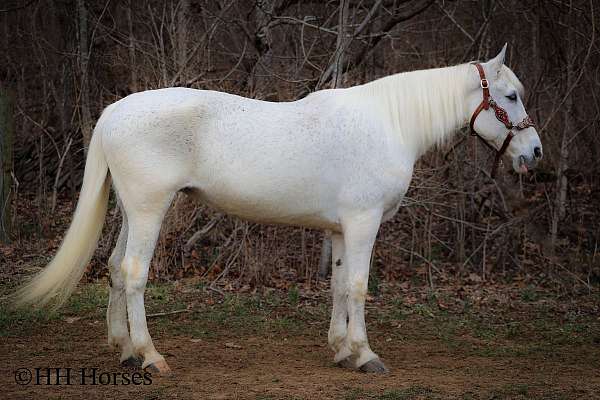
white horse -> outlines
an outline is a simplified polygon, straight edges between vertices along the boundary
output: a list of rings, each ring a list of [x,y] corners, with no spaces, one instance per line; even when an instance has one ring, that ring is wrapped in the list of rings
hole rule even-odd
[[[490,109],[482,109],[482,87],[513,121],[523,121],[527,116],[522,102],[523,88],[512,71],[504,66],[505,46],[498,56],[481,65],[484,76],[471,64],[396,74],[353,88],[319,91],[295,102],[275,103],[255,100],[219,92],[175,87],[132,94],[107,107],[98,122],[89,147],[82,189],[73,220],[58,252],[48,266],[17,292],[21,304],[62,303],[76,286],[97,245],[107,209],[111,179],[118,197],[124,222],[109,262],[111,281],[107,314],[108,342],[121,350],[120,362],[143,362],[142,367],[161,373],[169,373],[169,366],[153,345],[146,323],[144,296],[149,267],[164,215],[177,191],[184,190],[221,211],[253,221],[319,228],[331,232],[333,245],[332,280],[333,307],[328,338],[337,364],[370,372],[386,372],[386,368],[368,344],[364,313],[371,253],[380,224],[395,215],[411,181],[415,161],[432,146],[448,140],[459,128],[467,126],[471,116],[477,111],[473,127],[489,145],[499,150],[509,133]],[[541,143],[535,128],[527,125],[516,135],[505,150],[516,172],[526,172],[541,156]]]

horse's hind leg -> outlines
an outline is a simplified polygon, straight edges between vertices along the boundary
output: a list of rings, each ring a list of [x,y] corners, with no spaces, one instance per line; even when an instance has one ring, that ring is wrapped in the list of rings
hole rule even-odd
[[[127,196],[121,192],[121,197],[128,221],[128,234],[125,255],[121,265],[121,272],[124,279],[127,302],[127,311],[131,337],[134,353],[143,357],[142,367],[161,373],[169,373],[170,369],[163,356],[157,352],[148,331],[144,306],[144,292],[151,260],[164,216],[175,194],[168,191],[150,193],[128,193]]]
[[[133,348],[128,329],[127,322],[127,303],[125,285],[121,272],[121,264],[125,255],[128,231],[127,216],[121,204],[120,199],[118,201],[122,216],[122,224],[116,245],[108,261],[110,272],[109,302],[107,312],[108,342],[110,346],[119,348],[121,352],[120,361],[122,365],[130,367],[137,367],[141,366],[141,360],[134,355]]]

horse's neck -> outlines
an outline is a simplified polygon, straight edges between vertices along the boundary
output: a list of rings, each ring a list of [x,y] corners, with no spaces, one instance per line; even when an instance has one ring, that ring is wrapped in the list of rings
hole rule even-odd
[[[372,97],[374,101],[370,106],[378,109],[394,131],[399,135],[404,146],[415,151],[415,159],[435,145],[444,143],[459,129],[467,125],[468,120],[466,100],[469,87],[469,66],[465,64],[451,67],[417,71],[392,75],[358,87],[362,95],[367,94]]]

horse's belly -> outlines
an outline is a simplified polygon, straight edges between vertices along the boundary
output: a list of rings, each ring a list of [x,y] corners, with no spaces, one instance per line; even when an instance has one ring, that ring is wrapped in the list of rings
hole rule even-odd
[[[326,204],[326,200],[304,195],[299,197],[293,190],[287,192],[275,191],[264,191],[260,193],[245,190],[239,187],[234,189],[223,185],[219,187],[205,185],[207,186],[192,188],[193,197],[221,212],[254,222],[301,226],[306,227],[339,231],[340,226],[336,210],[331,204]]]

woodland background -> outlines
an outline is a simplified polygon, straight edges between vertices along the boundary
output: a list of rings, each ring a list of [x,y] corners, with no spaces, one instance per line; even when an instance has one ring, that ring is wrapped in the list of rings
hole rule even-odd
[[[72,216],[83,172],[85,148],[99,114],[106,105],[136,91],[172,86],[220,90],[269,101],[296,100],[319,88],[351,86],[396,72],[450,65],[493,57],[505,42],[509,42],[507,62],[526,86],[525,107],[536,122],[544,147],[544,158],[537,170],[522,178],[505,169],[496,181],[489,178],[492,156],[464,131],[450,145],[427,154],[417,165],[411,189],[396,219],[383,225],[374,253],[370,288],[376,291],[380,282],[409,282],[422,285],[519,282],[550,286],[560,292],[594,291],[600,286],[599,223],[600,175],[600,91],[599,4],[591,0],[482,0],[341,0],[323,1],[273,0],[128,0],[2,0],[0,6],[0,106],[13,102],[14,130],[2,129],[2,198],[4,244],[0,246],[0,272],[4,280],[44,265],[56,250]],[[169,280],[193,276],[221,289],[300,285],[309,287],[318,282],[323,233],[306,229],[258,225],[220,215],[180,194],[167,215],[152,266],[152,280]],[[107,275],[106,262],[118,234],[120,216],[112,198],[105,231],[87,276],[92,279]]]

